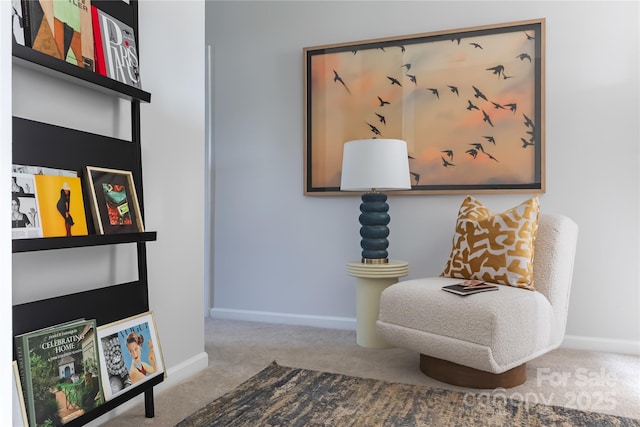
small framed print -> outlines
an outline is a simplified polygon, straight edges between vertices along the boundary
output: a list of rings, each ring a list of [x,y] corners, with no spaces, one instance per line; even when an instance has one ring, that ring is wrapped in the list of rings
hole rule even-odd
[[[91,200],[91,210],[97,234],[113,234],[143,232],[144,228],[132,173],[128,171],[86,166],[87,178]]]
[[[165,375],[162,353],[152,311],[141,314],[98,327],[98,348],[105,401],[107,401],[159,375]]]

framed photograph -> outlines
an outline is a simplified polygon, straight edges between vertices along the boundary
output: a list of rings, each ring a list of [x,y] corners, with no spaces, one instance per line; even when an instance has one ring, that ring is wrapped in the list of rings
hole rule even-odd
[[[87,178],[91,200],[91,210],[97,234],[110,234],[144,232],[144,227],[133,178],[132,172],[126,171],[86,166]]]
[[[164,375],[164,364],[153,313],[150,311],[145,313],[105,325],[97,327],[100,365],[105,400],[109,400],[141,384],[158,375]]]
[[[379,138],[401,139],[407,141],[412,189],[393,194],[425,194],[521,192],[540,193],[545,192],[544,171],[544,87],[545,19],[518,22],[304,48],[305,115],[304,194],[309,196],[348,194],[339,192],[343,144],[349,140]]]

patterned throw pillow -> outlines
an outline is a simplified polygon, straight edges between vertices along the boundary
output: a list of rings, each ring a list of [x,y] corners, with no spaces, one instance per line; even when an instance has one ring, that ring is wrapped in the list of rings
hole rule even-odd
[[[523,203],[502,213],[493,214],[479,201],[470,196],[466,197],[459,210],[451,253],[441,276],[468,279],[478,279],[493,283],[514,286],[534,290],[533,269],[534,242],[538,226],[539,208],[537,195]]]

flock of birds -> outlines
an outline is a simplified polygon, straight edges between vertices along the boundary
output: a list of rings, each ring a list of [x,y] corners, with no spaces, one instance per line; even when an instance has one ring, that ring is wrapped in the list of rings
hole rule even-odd
[[[515,115],[518,107],[516,101],[503,104],[493,101],[477,86],[471,84],[472,96],[467,101],[466,109],[470,112],[476,111],[482,115],[482,120],[490,129],[495,127],[491,115],[491,107],[496,110],[503,110],[510,111]],[[496,145],[496,138],[492,135],[484,135],[485,144],[478,142],[470,142],[465,154],[475,159],[482,155],[494,161],[499,162],[486,148],[486,144]],[[534,121],[526,115],[522,113],[526,136],[520,138],[521,147],[525,149],[536,144],[536,130]],[[387,126],[387,120],[383,109],[392,102],[377,96],[379,110],[374,113],[379,124]],[[444,147],[441,151],[442,167],[446,168],[455,166],[454,159],[454,150]],[[513,78],[513,75],[507,75],[504,64],[497,64],[484,70],[496,75],[498,79],[507,80]],[[400,66],[405,76],[409,79],[409,84],[417,85],[417,77],[411,63],[407,63]],[[333,82],[342,85],[348,94],[352,93],[348,85],[334,68],[333,73]],[[373,138],[382,137],[382,132],[378,125],[365,121],[368,126]],[[396,77],[386,75],[390,86],[403,86],[403,81]],[[456,85],[448,85],[444,90],[460,97],[460,87]],[[525,51],[515,56],[516,60],[532,62],[531,56]],[[425,88],[439,101],[442,88],[434,87]],[[471,41],[469,45],[476,49],[484,50],[482,45]],[[415,180],[415,185],[419,184],[420,174],[410,172]],[[536,38],[525,32],[523,32],[528,40],[533,40]],[[454,38],[450,40],[460,45],[462,38]],[[353,55],[357,54],[358,50],[352,50]],[[404,46],[399,46],[404,53]],[[384,47],[378,48],[384,51]]]

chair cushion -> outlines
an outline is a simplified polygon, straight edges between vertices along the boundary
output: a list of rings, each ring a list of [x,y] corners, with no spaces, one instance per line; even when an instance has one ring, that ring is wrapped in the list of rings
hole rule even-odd
[[[401,326],[408,335],[413,335],[416,344],[407,347],[427,355],[490,371],[498,371],[497,367],[512,367],[534,354],[548,348],[552,334],[553,310],[547,299],[537,291],[525,292],[514,287],[502,287],[497,291],[487,292],[466,296],[460,296],[441,290],[442,286],[459,282],[459,279],[433,277],[403,281],[389,287],[382,293],[380,305],[379,323]],[[477,360],[478,351],[463,352],[462,342],[468,343],[475,348],[486,348],[491,361]],[[457,343],[455,353],[444,347],[438,348],[438,341],[433,339],[423,340],[424,335],[432,337],[443,337]],[[421,348],[424,342],[430,343]]]
[[[534,290],[533,273],[534,242],[538,224],[539,212],[538,195],[502,213],[494,214],[479,201],[470,196],[465,197],[458,214],[451,253],[441,276],[446,277],[483,280],[489,282]]]

